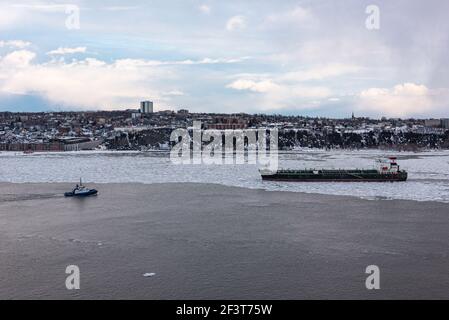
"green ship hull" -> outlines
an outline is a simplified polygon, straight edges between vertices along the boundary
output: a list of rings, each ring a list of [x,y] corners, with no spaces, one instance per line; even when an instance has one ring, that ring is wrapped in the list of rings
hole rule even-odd
[[[393,173],[382,173],[376,170],[280,170],[273,174],[261,172],[262,179],[269,181],[282,181],[305,182],[384,182],[397,182],[406,181],[408,177],[408,173],[405,171],[400,171]]]

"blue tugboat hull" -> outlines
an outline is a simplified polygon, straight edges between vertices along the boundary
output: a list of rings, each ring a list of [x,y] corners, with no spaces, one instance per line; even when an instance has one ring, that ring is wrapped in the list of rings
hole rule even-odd
[[[72,192],[67,192],[63,195],[66,197],[84,197],[96,195],[98,192],[97,190],[93,189],[90,190],[86,192],[78,193],[76,193],[76,194]]]

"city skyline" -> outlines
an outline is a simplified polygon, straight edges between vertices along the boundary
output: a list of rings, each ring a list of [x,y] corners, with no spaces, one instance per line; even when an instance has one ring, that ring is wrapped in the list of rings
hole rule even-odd
[[[357,116],[416,118],[447,118],[449,95],[449,77],[444,62],[449,50],[446,31],[449,25],[444,16],[449,4],[436,0],[425,3],[418,1],[378,1],[374,4],[379,11],[379,28],[367,28],[367,20],[374,11],[367,10],[372,1],[351,1],[340,3],[317,1],[285,1],[280,4],[264,1],[253,3],[202,1],[155,1],[149,4],[144,1],[129,1],[126,6],[116,1],[71,1],[70,5],[59,1],[3,1],[0,10],[0,111],[114,110],[138,107],[138,101],[149,99],[155,102],[155,111],[167,109],[188,109],[193,112],[234,113],[274,113],[343,118],[355,112]]]

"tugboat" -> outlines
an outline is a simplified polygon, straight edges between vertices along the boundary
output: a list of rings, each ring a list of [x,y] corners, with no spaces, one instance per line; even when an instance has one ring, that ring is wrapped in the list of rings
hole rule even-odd
[[[90,189],[84,186],[82,183],[81,178],[79,186],[78,183],[73,190],[64,194],[65,197],[85,197],[95,195],[99,194],[97,193],[99,192],[95,189]]]
[[[378,160],[379,165],[377,169],[362,169],[364,170],[356,169],[345,170],[341,169],[333,170],[322,169],[300,170],[279,170],[274,173],[261,170],[260,172],[263,180],[274,181],[310,182],[392,182],[402,182],[407,180],[409,174],[404,170],[400,170],[400,168],[396,161],[397,157],[390,157],[389,162],[384,160]]]

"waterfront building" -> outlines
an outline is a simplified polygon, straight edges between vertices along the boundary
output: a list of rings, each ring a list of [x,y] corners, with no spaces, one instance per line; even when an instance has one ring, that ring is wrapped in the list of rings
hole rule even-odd
[[[443,122],[439,119],[426,119],[425,122],[425,126],[428,127],[435,127],[433,128],[440,127],[442,123]]]
[[[149,113],[153,113],[153,102],[151,101],[142,101],[140,104],[140,109],[141,113],[145,113],[143,114]]]
[[[444,118],[446,119],[441,119],[441,124],[442,128],[447,129],[449,129],[449,118]]]

